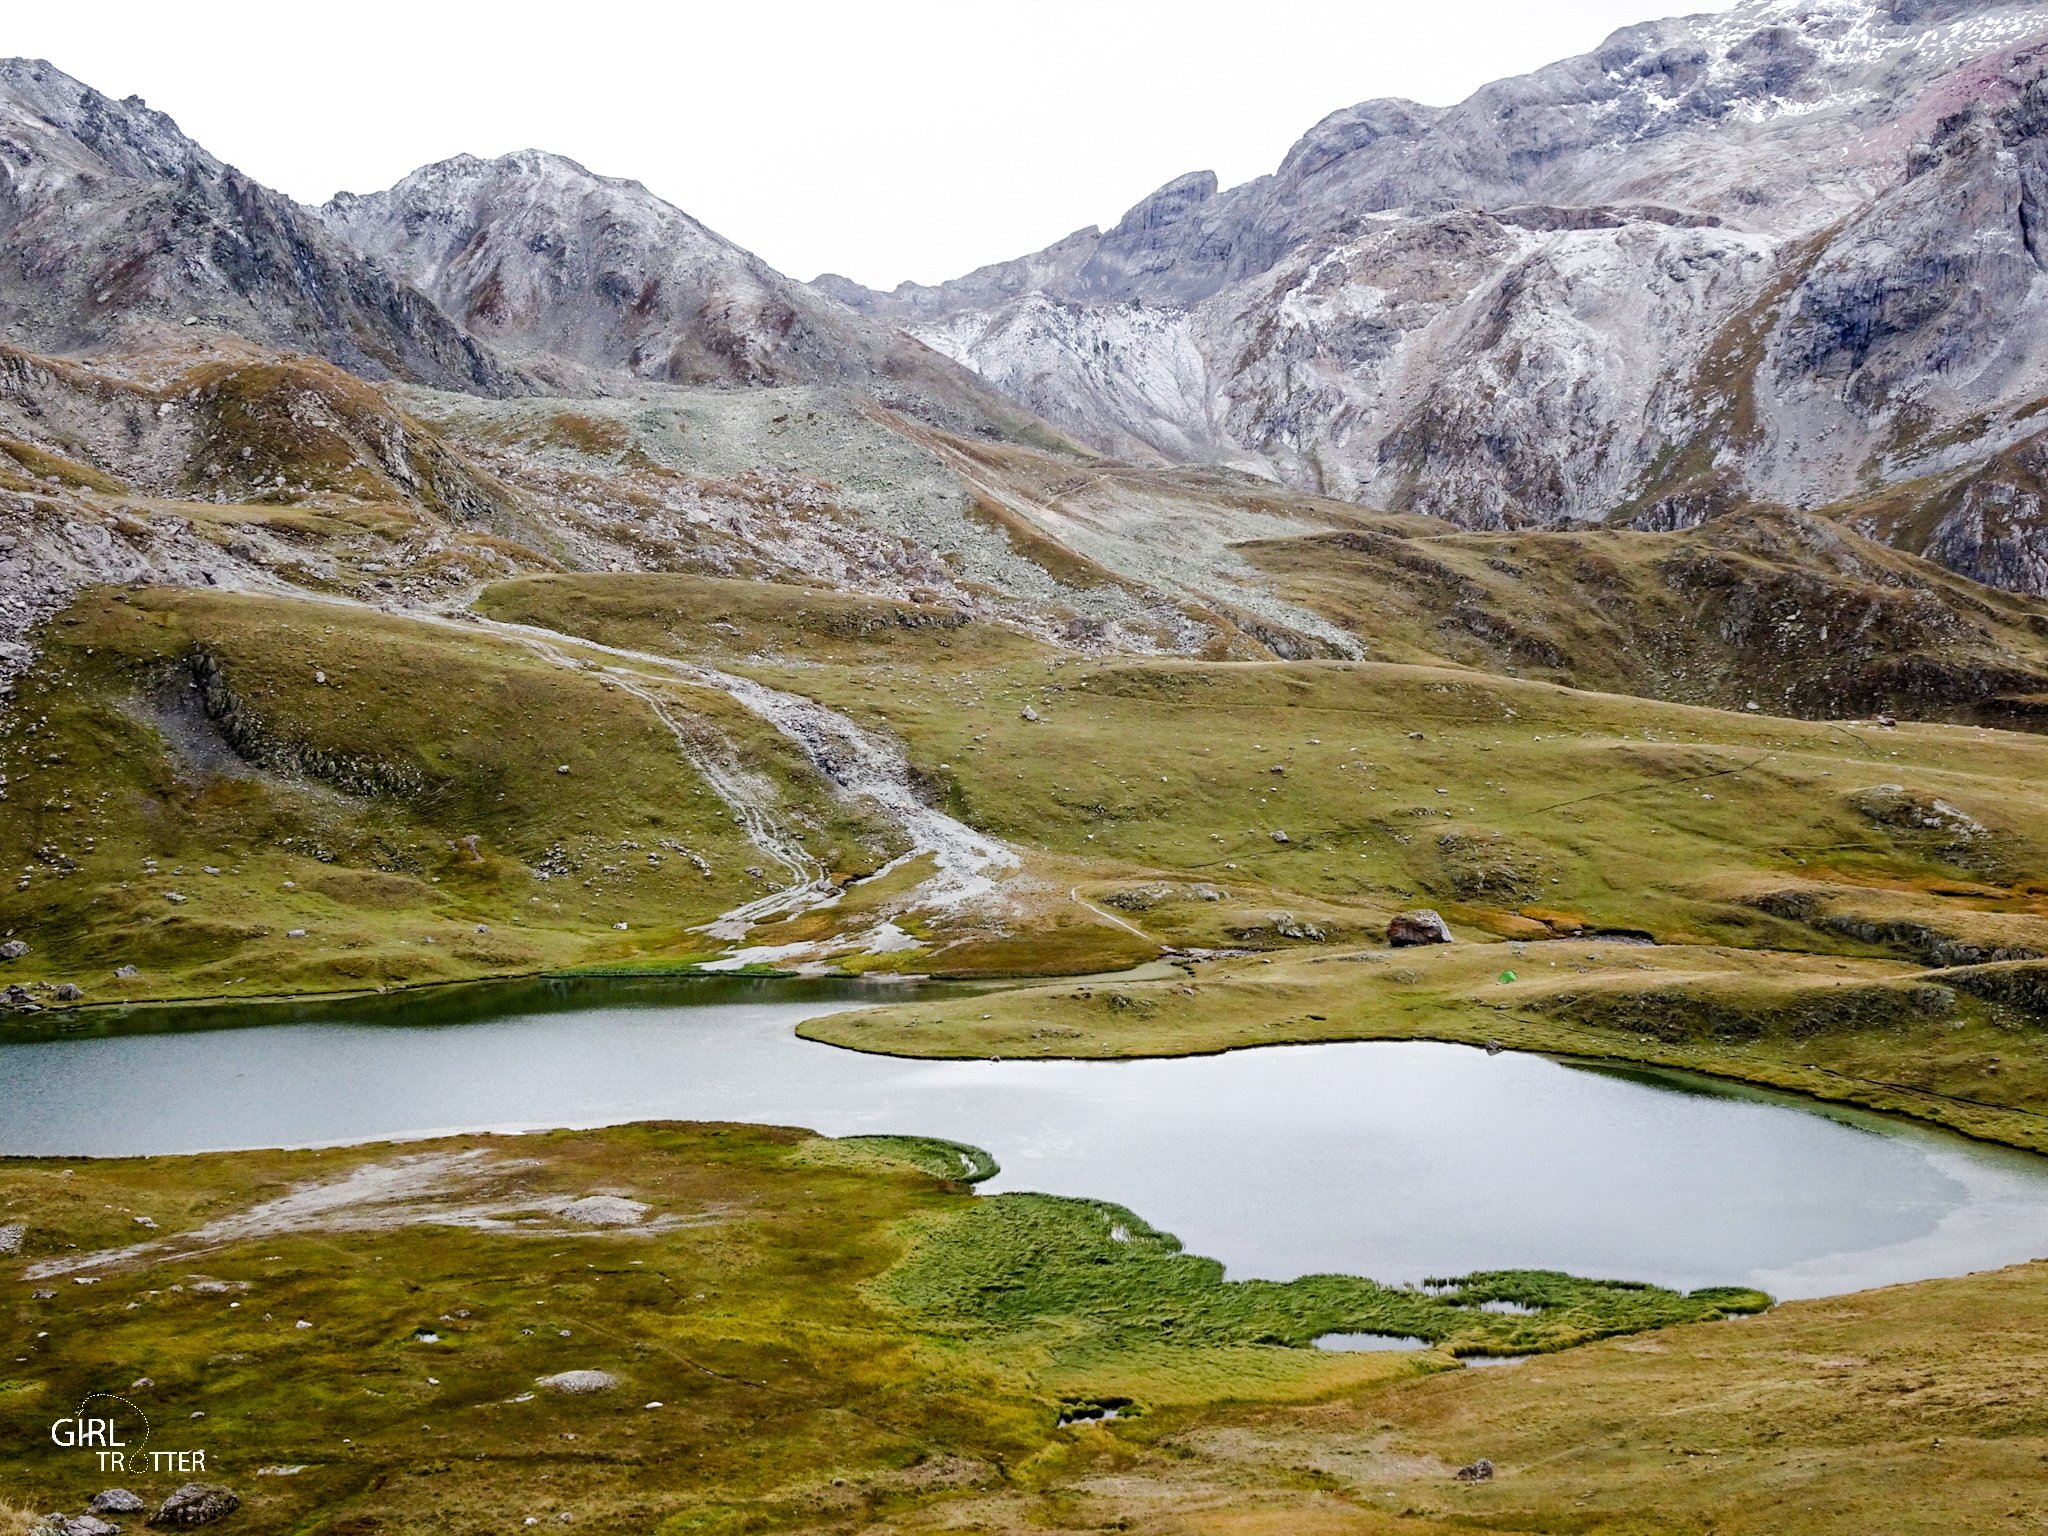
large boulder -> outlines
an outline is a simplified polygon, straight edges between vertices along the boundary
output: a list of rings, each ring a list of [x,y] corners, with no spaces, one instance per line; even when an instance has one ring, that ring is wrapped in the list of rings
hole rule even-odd
[[[1387,941],[1391,946],[1400,947],[1453,943],[1454,938],[1445,920],[1434,909],[1418,909],[1397,914],[1388,924]]]
[[[546,1389],[565,1394],[578,1395],[612,1390],[618,1386],[618,1379],[610,1373],[592,1368],[566,1371],[537,1378],[537,1384]]]
[[[240,1497],[222,1485],[195,1483],[184,1484],[167,1497],[148,1523],[153,1527],[186,1528],[207,1524],[231,1514],[241,1506]]]
[[[126,1488],[108,1488],[95,1495],[88,1505],[86,1512],[98,1516],[142,1513],[146,1507],[143,1500],[136,1494]]]
[[[0,961],[11,961],[22,958],[29,953],[30,946],[24,941],[19,939],[9,939],[0,943]]]

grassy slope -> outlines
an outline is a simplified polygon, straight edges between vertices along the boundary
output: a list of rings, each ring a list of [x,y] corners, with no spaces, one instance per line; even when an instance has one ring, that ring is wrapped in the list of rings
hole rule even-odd
[[[9,815],[0,819],[0,857],[14,882],[0,890],[0,929],[28,936],[33,949],[6,978],[72,980],[94,1001],[183,994],[306,991],[449,979],[717,948],[688,928],[769,887],[768,864],[640,698],[495,637],[304,602],[158,590],[88,594],[56,625],[0,741]],[[848,813],[791,745],[720,693],[669,685],[675,716],[735,744],[741,760],[807,822],[806,838],[844,874],[870,870],[889,852],[884,833]],[[199,653],[211,658],[234,714],[227,725],[209,717],[190,662]],[[130,982],[111,975],[123,963],[143,972]]]
[[[207,1448],[211,1472],[249,1501],[232,1530],[483,1532],[567,1511],[585,1527],[683,1532],[976,1529],[1693,1531],[1819,1532],[1978,1529],[2013,1507],[2044,1513],[2036,1460],[2048,1447],[2048,1267],[1794,1306],[1749,1321],[1694,1323],[1493,1370],[1455,1369],[1444,1354],[1327,1355],[1257,1340],[1357,1321],[1541,1347],[1685,1315],[1683,1300],[1535,1276],[1480,1277],[1461,1299],[1508,1295],[1546,1304],[1539,1318],[1472,1315],[1455,1301],[1332,1281],[1233,1287],[1126,1212],[1023,1195],[981,1201],[917,1168],[923,1151],[751,1127],[648,1126],[334,1150],[105,1161],[15,1160],[0,1168],[0,1219],[27,1222],[25,1264],[143,1241],[159,1244],[74,1286],[65,1275],[10,1286],[15,1360],[0,1373],[7,1422],[37,1429],[92,1390],[123,1391],[150,1415],[160,1449]],[[306,1182],[467,1152],[460,1184],[410,1203],[497,1212],[499,1231],[452,1224],[253,1231],[224,1241],[195,1234]],[[26,1431],[0,1444],[0,1489],[27,1508],[77,1507],[108,1478]],[[520,1212],[599,1190],[650,1204],[648,1230],[576,1230]],[[577,1398],[536,1389],[536,1378],[571,1368],[609,1370],[620,1388]],[[1115,1425],[1061,1430],[1061,1412],[1101,1402],[1128,1405]],[[1467,1491],[1449,1473],[1478,1454],[1500,1464],[1497,1483]],[[177,1477],[123,1479],[160,1498]]]
[[[1890,711],[1921,719],[1961,719],[2038,728],[2048,680],[2048,605],[1984,587],[1923,561],[1852,535],[1823,517],[1751,508],[1674,535],[1608,529],[1399,537],[1376,529],[1243,546],[1293,600],[1323,612],[1360,637],[1376,659],[1421,660],[1442,657],[1492,671],[1738,710],[1753,699],[1772,712],[1822,718]]]
[[[1574,1536],[1946,1536],[1949,1532],[2034,1531],[2048,1524],[2047,1264],[1788,1306],[1751,1321],[1675,1329],[1489,1371],[1460,1371],[1304,1406],[1161,1415],[1101,1432],[1041,1466],[1041,1486],[1026,1497],[978,1494],[892,1531],[975,1525],[988,1532],[1121,1528],[1186,1536],[1422,1536],[1432,1532],[1570,1533]],[[1482,1456],[1496,1462],[1497,1478],[1474,1487],[1456,1482],[1452,1471]]]
[[[1050,1443],[1062,1403],[1100,1401],[1109,1387],[1171,1399],[1292,1396],[1448,1366],[1446,1355],[1360,1361],[1299,1348],[1324,1328],[1397,1325],[1473,1349],[1550,1348],[1758,1304],[1748,1293],[1675,1295],[1521,1273],[1478,1278],[1468,1295],[1428,1296],[1335,1279],[1238,1287],[1127,1212],[1024,1195],[980,1201],[918,1167],[929,1144],[831,1143],[772,1128],[645,1125],[604,1131],[326,1151],[63,1163],[22,1159],[0,1170],[0,1214],[26,1222],[28,1263],[148,1240],[159,1250],[93,1268],[90,1287],[59,1274],[21,1286],[13,1309],[26,1353],[0,1375],[0,1400],[24,1423],[102,1390],[131,1392],[171,1449],[205,1445],[267,1529],[497,1529],[507,1508],[571,1509],[611,1530],[690,1508],[675,1530],[799,1527],[835,1505],[849,1515],[912,1499],[938,1464],[950,1479],[986,1484]],[[453,1153],[460,1183],[342,1211],[357,1221],[211,1237],[202,1230],[306,1183],[335,1184],[369,1164],[391,1175]],[[105,1479],[24,1435],[0,1452],[6,1485],[73,1508]],[[666,1229],[581,1232],[533,1212],[541,1202],[597,1190],[643,1199]],[[530,1393],[537,1377],[568,1369],[607,1369],[624,1387],[589,1400]],[[1527,1319],[1469,1312],[1459,1302],[1518,1297],[1544,1309]],[[1170,1307],[1204,1319],[1200,1329],[1162,1336],[1156,1317]],[[1034,1282],[991,1310],[983,1286],[1019,1276]],[[442,1224],[376,1224],[438,1200]],[[1128,1247],[1108,1243],[1111,1214],[1138,1234]],[[495,1230],[463,1227],[461,1210],[491,1210]],[[259,1465],[305,1465],[298,1477],[256,1479]],[[459,1462],[458,1486],[431,1479]]]

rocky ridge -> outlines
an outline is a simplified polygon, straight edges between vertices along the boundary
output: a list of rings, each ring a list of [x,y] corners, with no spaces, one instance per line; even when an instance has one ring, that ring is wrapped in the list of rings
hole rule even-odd
[[[417,285],[473,333],[575,393],[620,376],[675,384],[756,387],[811,383],[858,387],[885,404],[963,430],[994,434],[1017,417],[969,373],[893,327],[868,320],[775,270],[634,181],[595,174],[564,156],[529,149],[488,161],[465,155],[423,167],[382,193],[338,195],[319,211],[332,233]]]
[[[1486,87],[1451,109],[1376,100],[1332,114],[1307,133],[1272,175],[1223,191],[1207,172],[1179,178],[1135,205],[1120,222],[945,284],[874,293],[833,277],[817,286],[842,302],[900,323],[1065,428],[1109,451],[1164,462],[1227,462],[1305,489],[1488,528],[1608,518],[1672,528],[1753,500],[1820,508],[1931,479],[1963,500],[1977,474],[2009,487],[2014,466],[1989,459],[2025,443],[2048,387],[2048,285],[2036,239],[2048,173],[2048,16],[2012,0],[1750,0],[1728,12],[1625,28],[1594,53]],[[2037,505],[1988,489],[1954,520],[1890,518],[1889,532],[1973,575],[2040,592]],[[1998,508],[1986,538],[1972,535],[1989,502]]]
[[[165,332],[191,328],[318,355],[369,378],[402,377],[464,389],[499,392],[520,387],[517,377],[415,289],[329,234],[308,211],[215,158],[137,97],[114,101],[41,60],[0,60],[0,340],[42,352],[98,351],[161,340]]]

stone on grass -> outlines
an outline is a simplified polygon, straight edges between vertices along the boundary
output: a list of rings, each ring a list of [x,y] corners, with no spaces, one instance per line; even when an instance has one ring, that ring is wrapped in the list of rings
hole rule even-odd
[[[207,1524],[231,1514],[241,1506],[240,1497],[222,1485],[193,1482],[183,1485],[167,1497],[148,1523],[157,1527],[186,1528]]]
[[[55,1000],[63,1002],[74,1002],[80,1000],[84,995],[82,989],[74,983],[58,983],[54,988],[51,995]]]
[[[142,1499],[134,1493],[124,1488],[108,1488],[95,1495],[87,1507],[87,1512],[96,1515],[112,1515],[142,1513],[146,1507]]]
[[[1472,1463],[1458,1469],[1455,1475],[1456,1480],[1466,1483],[1476,1483],[1492,1480],[1495,1474],[1494,1464],[1488,1459],[1480,1458]]]
[[[29,944],[19,939],[10,939],[0,943],[0,960],[10,961],[22,958],[29,953]]]
[[[1434,909],[1418,909],[1396,915],[1388,924],[1387,940],[1390,945],[1401,947],[1452,943],[1454,938],[1445,920]]]
[[[66,1518],[60,1517],[48,1528],[62,1536],[119,1536],[120,1527],[91,1513]]]
[[[537,1378],[537,1385],[555,1392],[573,1395],[579,1395],[611,1390],[617,1387],[618,1379],[606,1371],[590,1369],[579,1369],[561,1372]]]
[[[591,1226],[629,1226],[639,1224],[646,1216],[650,1208],[647,1204],[618,1195],[594,1194],[571,1202],[561,1209],[560,1215],[567,1220]]]

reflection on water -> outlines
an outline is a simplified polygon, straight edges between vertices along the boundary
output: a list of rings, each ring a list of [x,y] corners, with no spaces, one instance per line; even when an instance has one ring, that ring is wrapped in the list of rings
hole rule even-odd
[[[1982,1147],[1929,1130],[1664,1073],[1597,1071],[1533,1056],[1411,1042],[1289,1046],[1183,1060],[1119,1062],[923,1062],[864,1056],[796,1039],[797,1020],[903,993],[855,982],[777,983],[725,978],[661,982],[551,982],[281,1007],[255,1022],[240,1009],[162,1009],[101,1032],[0,1044],[0,1154],[114,1155],[371,1139],[463,1130],[595,1125],[661,1117],[804,1125],[833,1135],[911,1131],[986,1146],[1004,1168],[984,1189],[1027,1189],[1116,1200],[1244,1278],[1342,1272],[1401,1282],[1490,1268],[1538,1267],[1677,1285],[1754,1284],[1781,1296],[1816,1295],[1976,1269],[2048,1254],[2048,1160]]]
[[[1343,1352],[1375,1352],[1418,1351],[1430,1348],[1430,1342],[1419,1337],[1363,1332],[1334,1332],[1318,1336],[1313,1341],[1314,1348]]]

